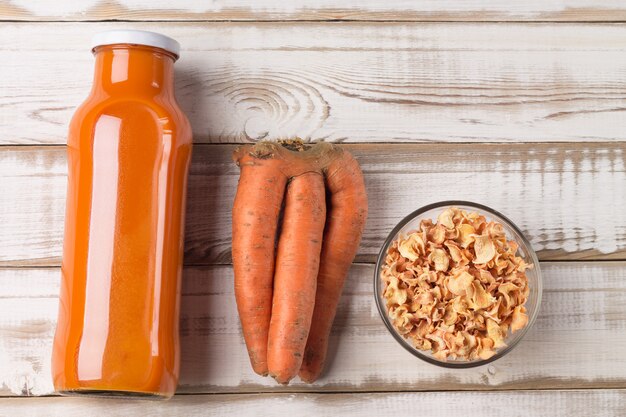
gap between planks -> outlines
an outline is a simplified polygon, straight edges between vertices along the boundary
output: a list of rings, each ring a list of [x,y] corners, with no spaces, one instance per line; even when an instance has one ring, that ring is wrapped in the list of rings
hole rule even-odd
[[[604,145],[611,146],[618,145],[622,142],[626,148],[626,141],[617,141],[613,142],[609,141],[604,142],[590,141],[578,141],[574,142],[556,141],[552,141],[548,140],[539,142],[509,142],[505,141],[499,142],[485,142],[467,141],[449,142],[434,140],[422,142],[386,142],[364,141],[356,142],[338,143],[330,142],[342,146],[369,146],[390,146],[423,145],[442,145],[440,146],[453,145],[496,146],[527,145],[546,146],[553,145],[557,146],[570,145],[573,147],[598,146]],[[58,142],[50,143],[10,143],[0,142],[0,150],[5,150],[25,148],[65,148],[68,146],[63,142],[67,138],[58,138]],[[194,148],[202,146],[215,147],[231,145],[235,146],[252,145],[260,141],[240,142],[233,141],[233,142],[193,142]],[[326,142],[323,140],[311,140],[304,143],[311,144],[319,142]]]
[[[542,392],[548,393],[553,392],[568,392],[609,391],[626,391],[623,386],[618,386],[614,387],[590,387],[582,389],[573,388],[569,389],[554,387],[549,387],[510,389],[478,390],[470,388],[465,389],[461,388],[455,388],[444,390],[436,390],[430,389],[420,390],[416,389],[398,390],[358,390],[310,391],[282,389],[279,391],[246,391],[241,393],[231,392],[176,392],[174,397],[215,396],[256,395],[262,396],[291,395],[305,395],[310,394],[327,396],[353,394],[359,395],[378,394],[434,394],[457,393],[499,393]],[[0,402],[5,399],[20,399],[53,398],[67,399],[79,397],[66,396],[54,393],[49,394],[25,396],[21,395],[0,395]]]
[[[549,24],[560,25],[575,24],[586,25],[621,24],[626,23],[626,19],[620,20],[520,20],[511,19],[503,20],[446,20],[442,19],[436,20],[420,19],[412,20],[390,19],[304,19],[190,19],[157,19],[153,20],[145,19],[140,19],[136,20],[111,18],[109,19],[79,20],[32,20],[2,19],[0,16],[0,24],[5,23],[34,24],[57,23],[63,24],[82,23],[88,24],[109,23],[144,23],[148,24],[153,23],[170,23],[174,24],[179,23],[235,23],[251,24],[260,23],[285,23],[289,24],[324,23],[333,23],[396,24],[418,24],[422,23],[435,24],[455,24],[459,23],[468,24],[521,24],[525,25],[540,24]]]

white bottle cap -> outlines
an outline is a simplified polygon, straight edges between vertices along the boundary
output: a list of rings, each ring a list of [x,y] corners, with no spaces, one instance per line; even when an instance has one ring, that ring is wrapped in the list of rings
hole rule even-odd
[[[138,30],[111,30],[102,32],[95,34],[92,39],[91,46],[92,50],[98,46],[116,44],[127,44],[144,45],[163,49],[172,53],[178,57],[180,50],[180,44],[172,38],[158,33]]]

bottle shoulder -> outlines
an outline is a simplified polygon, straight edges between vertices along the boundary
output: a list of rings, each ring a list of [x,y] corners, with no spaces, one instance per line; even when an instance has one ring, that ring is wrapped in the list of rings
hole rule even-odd
[[[99,124],[106,125],[113,125],[118,124],[125,127],[136,125],[143,125],[149,130],[155,129],[161,132],[166,132],[179,144],[192,143],[191,128],[188,119],[174,100],[151,99],[139,97],[99,97],[92,94],[77,108],[70,122],[68,144],[86,137],[88,132],[95,134],[96,128]]]

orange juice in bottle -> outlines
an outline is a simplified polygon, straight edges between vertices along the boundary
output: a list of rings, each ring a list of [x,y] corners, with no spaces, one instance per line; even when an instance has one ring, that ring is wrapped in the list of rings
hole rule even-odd
[[[174,64],[179,54],[179,46],[175,40],[159,34],[140,31],[108,31],[94,36],[95,73],[92,90],[85,102],[77,109],[70,124],[68,143],[68,183],[59,314],[53,349],[52,368],[55,389],[62,394],[167,398],[174,394],[179,376],[179,315],[186,186],[192,146],[192,135],[189,123],[176,101],[173,88]]]

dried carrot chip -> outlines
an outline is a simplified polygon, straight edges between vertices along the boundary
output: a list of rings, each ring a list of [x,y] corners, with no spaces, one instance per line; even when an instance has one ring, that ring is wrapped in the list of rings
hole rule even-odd
[[[487,236],[482,235],[474,237],[474,250],[476,254],[474,261],[475,264],[483,264],[488,262],[493,259],[496,254],[496,249],[494,244],[490,236],[486,235]]]

